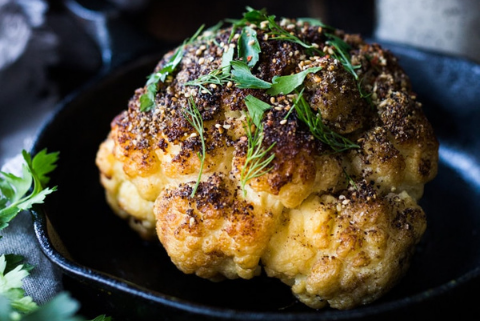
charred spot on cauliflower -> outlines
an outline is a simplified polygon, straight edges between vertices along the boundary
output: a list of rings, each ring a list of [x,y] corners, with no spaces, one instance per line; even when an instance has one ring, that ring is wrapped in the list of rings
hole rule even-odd
[[[391,289],[407,270],[415,248],[426,228],[426,216],[417,202],[422,196],[424,185],[437,175],[438,142],[406,75],[394,55],[377,44],[368,44],[359,36],[309,22],[292,19],[275,20],[262,11],[252,10],[230,28],[205,31],[164,56],[155,69],[150,82],[135,91],[127,107],[111,122],[111,131],[98,150],[96,161],[107,200],[114,212],[129,221],[132,228],[146,239],[159,239],[175,265],[184,272],[213,280],[255,277],[264,268],[268,276],[278,278],[291,287],[293,293],[300,301],[313,308],[329,306],[339,309],[347,309],[374,301]],[[197,126],[192,126],[193,117],[197,117]],[[247,105],[248,98],[257,104]]]

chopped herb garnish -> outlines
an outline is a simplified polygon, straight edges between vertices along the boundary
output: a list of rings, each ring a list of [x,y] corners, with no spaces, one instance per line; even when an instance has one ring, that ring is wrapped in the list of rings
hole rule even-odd
[[[184,85],[187,86],[197,86],[207,93],[212,94],[210,90],[203,85],[211,84],[215,84],[221,86],[233,80],[230,74],[231,65],[230,64],[233,59],[234,49],[235,48],[229,47],[228,50],[224,51],[222,58],[222,63],[220,69],[215,69],[211,71],[207,74],[201,76],[194,80],[186,82]]]
[[[270,83],[265,81],[258,78],[254,76],[246,63],[242,61],[232,61],[230,65],[234,68],[231,72],[233,80],[236,82],[238,88],[245,89],[243,88],[258,89],[268,89],[273,85]]]
[[[258,127],[254,130],[252,128],[253,122],[251,118],[247,116],[247,120],[244,125],[247,136],[247,152],[246,159],[241,171],[241,187],[246,197],[246,191],[245,186],[251,179],[262,176],[272,169],[268,167],[275,157],[275,154],[267,155],[272,148],[274,147],[275,143],[271,144],[266,150],[262,146],[264,135],[262,126]]]
[[[234,52],[234,48],[232,47],[228,47],[228,49],[224,51],[222,57],[221,68],[223,73],[228,74],[230,73],[231,65],[232,60],[233,62]]]
[[[22,155],[26,163],[22,167],[22,177],[18,177],[10,173],[0,172],[0,230],[8,226],[8,222],[14,218],[17,214],[23,210],[30,209],[33,204],[42,204],[46,196],[56,190],[56,187],[50,188],[43,187],[48,183],[49,179],[46,175],[55,169],[55,163],[58,158],[58,152],[52,153],[47,153],[45,149],[41,151],[32,159],[29,153],[23,150]],[[26,195],[31,187],[33,181],[33,189],[31,193]]]
[[[253,122],[257,128],[261,127],[261,120],[265,111],[270,109],[273,107],[272,106],[251,95],[248,95],[245,99],[245,103],[249,112],[250,115]]]
[[[197,180],[195,185],[192,191],[191,196],[192,197],[194,196],[198,188],[203,171],[206,153],[206,148],[204,134],[203,119],[195,103],[194,98],[190,97],[188,106],[183,113],[184,117],[197,132],[200,138],[202,147],[202,152],[197,152],[197,155],[201,161],[200,168]]]
[[[295,43],[307,49],[307,54],[311,54],[315,52],[322,56],[325,54],[314,44],[309,44],[303,41],[295,35],[293,35],[288,31],[283,28],[277,24],[275,20],[275,16],[265,16],[266,20],[268,20],[270,32],[273,36],[268,39],[273,40],[281,40]]]
[[[350,53],[351,48],[348,44],[338,37],[329,33],[324,34],[330,39],[326,41],[326,44],[330,45],[334,48],[333,51],[333,57],[340,61],[345,69],[352,74],[358,82],[358,76],[354,70],[361,68],[361,65],[352,65],[350,57]]]
[[[346,176],[347,180],[349,185],[352,185],[354,189],[358,191],[358,187],[354,180],[353,180],[347,172],[345,168],[343,168],[344,175]]]
[[[246,25],[242,30],[241,34],[238,40],[238,54],[239,58],[246,62],[249,67],[252,68],[255,66],[259,59],[259,54],[261,50],[257,37],[256,31],[252,28]]]
[[[274,96],[281,94],[288,95],[303,83],[306,76],[310,73],[315,73],[322,69],[322,67],[313,67],[305,70],[299,73],[291,75],[283,76],[274,76],[272,80],[272,86],[268,91],[267,89],[267,94]]]
[[[231,41],[237,29],[238,28],[243,27],[247,25],[247,22],[255,24],[258,24],[264,20],[265,20],[266,13],[266,9],[258,10],[256,10],[248,6],[246,7],[247,11],[247,12],[243,13],[243,18],[241,19],[226,19],[225,21],[232,23],[232,28],[230,36],[228,41]]]
[[[183,57],[183,52],[186,45],[192,43],[198,36],[203,29],[205,25],[202,25],[191,38],[185,40],[183,44],[177,48],[175,52],[171,57],[165,66],[159,71],[150,75],[148,79],[146,84],[147,90],[140,98],[140,111],[144,112],[152,110],[155,106],[155,97],[158,90],[158,82],[165,82],[167,76],[172,73],[177,67],[180,63]]]
[[[314,137],[331,147],[336,152],[341,152],[353,148],[358,148],[360,147],[346,138],[329,129],[328,127],[323,124],[320,112],[315,114],[303,96],[303,88],[294,103],[294,107],[297,114],[298,119],[305,123],[309,127],[310,131]]]
[[[203,75],[196,79],[185,83],[184,85],[187,86],[197,86],[203,90],[204,91],[210,93],[208,94],[212,94],[211,92],[205,85],[211,84],[222,85],[226,83],[231,80],[231,79],[230,75],[223,72],[222,69],[215,69],[205,75]]]

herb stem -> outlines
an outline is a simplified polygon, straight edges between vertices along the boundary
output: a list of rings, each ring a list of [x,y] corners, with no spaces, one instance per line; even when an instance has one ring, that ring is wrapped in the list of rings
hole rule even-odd
[[[194,98],[190,97],[188,106],[183,113],[184,117],[197,132],[201,140],[202,152],[197,152],[197,156],[199,157],[201,163],[199,172],[196,183],[191,193],[191,197],[194,197],[199,185],[203,171],[206,153],[206,148],[204,134],[203,119],[195,103]]]

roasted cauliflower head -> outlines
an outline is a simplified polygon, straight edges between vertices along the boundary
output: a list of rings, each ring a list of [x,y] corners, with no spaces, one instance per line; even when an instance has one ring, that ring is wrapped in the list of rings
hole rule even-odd
[[[143,238],[160,240],[174,264],[182,271],[213,280],[241,278],[250,279],[264,270],[268,276],[278,278],[291,287],[293,293],[300,301],[313,308],[329,307],[345,309],[369,303],[379,298],[396,284],[407,270],[416,245],[426,229],[426,215],[417,203],[422,196],[424,185],[437,175],[438,142],[406,75],[394,55],[377,44],[367,44],[359,35],[350,35],[310,20],[285,19],[278,21],[264,12],[251,9],[233,26],[223,29],[200,31],[161,59],[145,86],[136,90],[128,105],[111,123],[111,131],[98,150],[96,161],[107,200],[114,212],[126,219]]]

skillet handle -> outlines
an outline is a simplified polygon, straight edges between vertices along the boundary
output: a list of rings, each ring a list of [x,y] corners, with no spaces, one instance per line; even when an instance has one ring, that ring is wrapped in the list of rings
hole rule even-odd
[[[97,45],[100,52],[102,65],[100,71],[102,74],[107,73],[114,68],[136,57],[143,55],[163,52],[172,47],[172,44],[160,41],[135,27],[124,18],[119,10],[104,0],[67,0],[64,2],[67,10],[74,16]]]

